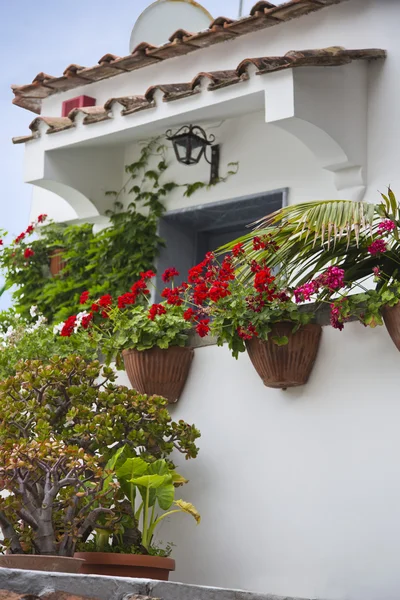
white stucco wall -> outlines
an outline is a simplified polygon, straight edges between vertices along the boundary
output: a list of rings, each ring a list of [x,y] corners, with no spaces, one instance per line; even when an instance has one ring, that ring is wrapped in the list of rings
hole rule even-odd
[[[189,380],[179,404],[171,409],[173,417],[195,422],[202,432],[199,459],[186,463],[178,460],[181,471],[192,481],[182,493],[199,508],[204,522],[197,528],[189,517],[179,516],[161,529],[161,540],[176,543],[177,570],[173,578],[180,581],[335,600],[397,600],[400,596],[400,483],[397,457],[400,453],[398,383],[400,357],[383,328],[373,331],[351,323],[342,334],[325,327],[321,350],[309,385],[283,393],[265,388],[245,354],[236,363],[226,348],[208,347],[197,350]],[[396,0],[353,0],[298,20],[154,66],[49,98],[43,104],[43,115],[59,115],[61,101],[83,93],[96,97],[99,104],[114,96],[141,94],[152,84],[190,81],[197,72],[235,67],[244,57],[283,54],[290,50],[341,45],[350,48],[378,47],[388,50],[387,61],[368,66],[367,155],[367,201],[378,201],[378,191],[390,184],[400,194],[400,146],[395,128],[400,120],[400,45],[399,41],[400,3]],[[290,203],[339,197],[332,173],[321,168],[316,157],[291,134],[267,123],[261,110],[219,123],[208,123],[222,145],[222,173],[227,162],[239,160],[240,172],[226,183],[185,200],[178,190],[167,200],[168,210],[288,187]],[[108,148],[114,162],[108,164],[109,190],[124,181],[123,165],[133,160],[137,148],[132,139],[122,139],[118,148]],[[90,201],[104,210],[105,173],[87,147],[88,181],[80,181]],[[42,211],[62,220],[67,213],[62,201],[56,209],[56,197],[39,193],[35,193],[33,217]],[[191,170],[174,164],[167,176],[182,182],[208,178],[208,168],[205,163]],[[83,170],[73,176],[84,177]],[[102,124],[87,127],[107,127]]]
[[[319,354],[309,384],[286,392],[265,388],[245,354],[236,363],[226,348],[210,347],[197,349],[187,384],[179,403],[170,409],[173,418],[196,423],[202,434],[198,459],[187,462],[177,455],[178,468],[191,482],[181,491],[184,498],[194,503],[202,515],[202,523],[197,527],[190,517],[179,515],[161,529],[159,539],[176,544],[173,553],[178,565],[172,580],[194,583],[329,600],[397,600],[400,596],[399,542],[400,536],[400,484],[398,458],[400,454],[398,384],[399,355],[384,327],[372,331],[352,322],[341,333],[325,326]],[[126,383],[126,375],[122,373],[120,379]]]

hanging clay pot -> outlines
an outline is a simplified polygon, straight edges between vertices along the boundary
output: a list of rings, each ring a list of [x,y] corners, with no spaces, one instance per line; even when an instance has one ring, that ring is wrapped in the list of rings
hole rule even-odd
[[[385,325],[390,336],[396,347],[400,352],[400,302],[393,307],[385,306],[382,310],[382,314]]]
[[[318,352],[322,331],[321,325],[315,324],[306,324],[293,334],[294,323],[288,322],[273,324],[268,341],[262,341],[255,337],[246,342],[247,351],[255,369],[267,387],[283,389],[304,385],[308,380]],[[272,340],[273,336],[281,337],[286,336],[289,344],[278,346]]]
[[[66,267],[66,262],[63,257],[64,255],[64,250],[61,248],[56,248],[50,255],[50,271],[52,276],[54,277],[60,274],[60,272]]]
[[[140,351],[133,349],[124,350],[122,353],[126,371],[132,387],[142,394],[164,396],[170,404],[177,402],[183,390],[191,365],[194,356],[194,352],[193,348],[172,346],[167,349],[162,349],[155,347],[149,350]]]

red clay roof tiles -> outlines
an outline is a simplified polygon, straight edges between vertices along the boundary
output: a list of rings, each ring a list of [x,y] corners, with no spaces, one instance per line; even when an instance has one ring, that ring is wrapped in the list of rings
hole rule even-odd
[[[100,59],[97,65],[89,68],[74,64],[69,65],[65,70],[62,77],[54,77],[40,72],[30,85],[12,86],[15,96],[13,103],[30,111],[40,114],[41,110],[41,100],[55,93],[67,91],[76,87],[94,82],[117,75],[124,72],[146,67],[157,62],[182,55],[244,34],[280,24],[321,9],[327,6],[340,3],[347,0],[291,0],[278,6],[263,0],[257,2],[250,11],[250,15],[235,21],[224,17],[216,18],[207,30],[193,34],[180,29],[173,33],[168,43],[157,48],[144,42],[138,45],[130,55],[120,58],[108,53]]]

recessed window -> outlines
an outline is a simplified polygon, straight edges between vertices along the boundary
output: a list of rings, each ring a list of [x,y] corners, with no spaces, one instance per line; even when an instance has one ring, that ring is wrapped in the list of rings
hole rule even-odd
[[[226,243],[249,232],[249,225],[255,221],[285,206],[287,197],[287,188],[266,193],[243,197],[227,201],[215,202],[168,212],[159,221],[159,235],[165,242],[165,247],[161,250],[157,263],[157,290],[161,290],[165,287],[161,279],[161,275],[167,267],[175,266],[181,274],[181,278],[177,283],[186,279],[188,270],[203,259],[206,252],[215,250]]]

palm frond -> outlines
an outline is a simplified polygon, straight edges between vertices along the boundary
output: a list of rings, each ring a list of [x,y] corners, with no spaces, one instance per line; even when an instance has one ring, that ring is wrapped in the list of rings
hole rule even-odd
[[[264,259],[269,267],[279,267],[284,270],[288,281],[297,283],[305,281],[313,274],[327,266],[353,260],[357,257],[359,245],[372,235],[382,217],[378,211],[381,205],[341,200],[327,200],[302,203],[285,207],[267,216],[254,224],[254,229],[248,234],[222,247],[220,251],[226,253],[238,242],[244,243],[250,258]],[[252,250],[252,239],[256,236],[271,236],[280,249],[273,253],[267,251],[263,254]],[[245,278],[250,277],[250,271],[245,264],[240,273]]]

